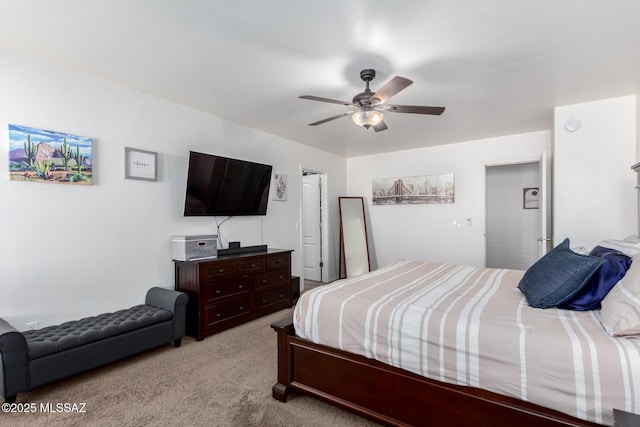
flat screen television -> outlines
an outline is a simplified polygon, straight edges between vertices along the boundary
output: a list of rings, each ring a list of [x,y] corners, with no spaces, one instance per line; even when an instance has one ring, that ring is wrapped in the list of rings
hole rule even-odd
[[[191,151],[189,159],[186,194],[184,216],[230,216],[253,215],[266,215],[272,166],[268,165]]]

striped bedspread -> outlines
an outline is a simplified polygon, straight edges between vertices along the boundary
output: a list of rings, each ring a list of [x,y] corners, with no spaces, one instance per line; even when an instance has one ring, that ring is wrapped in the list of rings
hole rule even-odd
[[[613,407],[640,414],[640,340],[635,338],[613,338],[606,333],[599,321],[599,311],[582,312],[530,308],[517,286],[523,271],[474,267],[413,261],[402,261],[357,278],[342,280],[304,293],[296,304],[294,324],[297,335],[308,340],[372,358],[439,381],[481,388],[557,410],[581,419],[613,426]]]

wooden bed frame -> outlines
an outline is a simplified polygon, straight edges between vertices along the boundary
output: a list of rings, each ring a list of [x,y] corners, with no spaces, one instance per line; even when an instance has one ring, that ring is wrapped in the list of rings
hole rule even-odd
[[[567,426],[593,426],[597,425],[530,403],[477,388],[453,385],[425,378],[415,374],[377,361],[329,347],[316,344],[295,336],[292,316],[271,325],[277,334],[278,368],[277,382],[272,389],[272,395],[276,399],[285,403],[290,390],[318,398],[385,425],[400,426],[514,426],[518,427]]]

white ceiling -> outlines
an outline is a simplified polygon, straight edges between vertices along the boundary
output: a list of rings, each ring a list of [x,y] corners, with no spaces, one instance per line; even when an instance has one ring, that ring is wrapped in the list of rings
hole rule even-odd
[[[640,0],[545,0],[525,1],[503,0],[268,0],[41,0],[0,0],[0,50],[54,64],[179,103],[250,127],[343,156],[355,156],[499,136],[552,128],[552,107],[640,93]],[[443,116],[388,113],[384,117],[389,129],[378,133],[355,126],[347,116],[313,128],[306,124],[349,110],[345,106],[298,99],[298,95],[312,95],[348,101],[365,87],[358,74],[363,68],[374,68],[378,75],[371,85],[374,92],[397,74],[415,82],[391,100],[396,104],[446,106]]]

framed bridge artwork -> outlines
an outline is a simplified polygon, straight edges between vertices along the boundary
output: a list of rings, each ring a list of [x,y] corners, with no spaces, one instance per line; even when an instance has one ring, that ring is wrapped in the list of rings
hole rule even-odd
[[[372,182],[372,205],[422,204],[435,204],[454,203],[455,190],[454,183],[454,173],[449,174],[429,175],[394,178],[374,179]]]
[[[90,138],[12,124],[9,124],[9,180],[33,182],[62,183],[81,185],[92,185],[93,181],[92,168],[93,163],[92,142]]]

